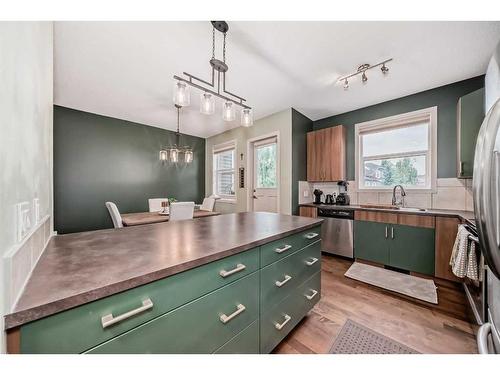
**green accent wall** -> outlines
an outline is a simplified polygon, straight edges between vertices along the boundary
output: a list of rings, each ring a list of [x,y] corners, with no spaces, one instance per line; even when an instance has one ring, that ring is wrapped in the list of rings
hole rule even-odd
[[[438,106],[438,123],[437,136],[438,156],[437,177],[442,178],[457,177],[457,128],[456,119],[458,99],[464,95],[484,87],[484,75],[476,77],[404,97],[348,112],[314,121],[313,126],[314,130],[320,129],[337,125],[345,125],[347,132],[347,180],[355,180],[355,157],[354,124],[359,123],[435,106]],[[362,90],[364,87],[352,87],[351,90]]]
[[[313,131],[313,121],[296,110],[292,108],[292,184],[292,215],[298,215],[299,211],[298,202],[298,181],[307,181],[307,132]]]
[[[114,201],[121,213],[148,211],[148,198],[165,197],[174,197],[179,200],[201,202],[205,194],[205,139],[186,135],[181,135],[180,144],[193,147],[194,161],[190,164],[169,165],[158,160],[159,149],[176,144],[175,132],[154,127],[58,106],[54,106],[54,227],[59,234],[108,228],[112,228],[112,222],[105,206],[105,201]]]

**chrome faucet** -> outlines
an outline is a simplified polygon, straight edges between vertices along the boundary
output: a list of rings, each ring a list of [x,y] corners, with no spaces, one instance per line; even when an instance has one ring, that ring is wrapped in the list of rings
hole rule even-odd
[[[395,206],[400,207],[404,207],[404,198],[406,195],[405,191],[402,185],[397,185],[393,188],[392,205]],[[399,186],[400,190],[400,200],[397,200],[396,197],[396,191]]]

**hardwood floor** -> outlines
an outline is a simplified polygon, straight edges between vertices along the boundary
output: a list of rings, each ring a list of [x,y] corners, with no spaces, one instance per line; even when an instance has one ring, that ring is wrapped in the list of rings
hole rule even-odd
[[[433,308],[370,285],[343,276],[352,262],[332,256],[322,255],[322,298],[314,308],[273,352],[282,354],[289,353],[328,353],[338,333],[348,318],[402,343],[422,353],[477,353],[475,337],[476,326],[459,317],[463,314],[454,314],[452,310],[448,311],[446,300],[454,300],[456,304],[465,303],[461,296],[452,293],[449,287],[438,285],[438,297],[441,305]]]

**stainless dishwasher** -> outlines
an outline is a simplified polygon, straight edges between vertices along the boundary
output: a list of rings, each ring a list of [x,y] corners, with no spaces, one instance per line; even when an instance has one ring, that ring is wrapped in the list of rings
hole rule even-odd
[[[353,258],[353,230],[354,210],[346,210],[335,208],[318,208],[318,216],[325,220],[322,225],[322,232],[321,237],[322,241],[322,251],[328,253],[334,254],[346,257]]]

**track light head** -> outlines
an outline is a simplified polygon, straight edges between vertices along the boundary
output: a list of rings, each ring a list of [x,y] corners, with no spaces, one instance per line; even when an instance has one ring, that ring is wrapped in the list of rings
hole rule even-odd
[[[366,72],[363,72],[362,75],[362,80],[363,84],[367,84],[366,83],[368,79],[366,75]]]
[[[386,63],[384,63],[381,68],[381,72],[385,75],[388,74],[389,70],[388,66],[387,68],[385,64]]]
[[[349,86],[349,84],[347,79],[345,79],[344,82],[343,86],[344,90],[348,90]]]

